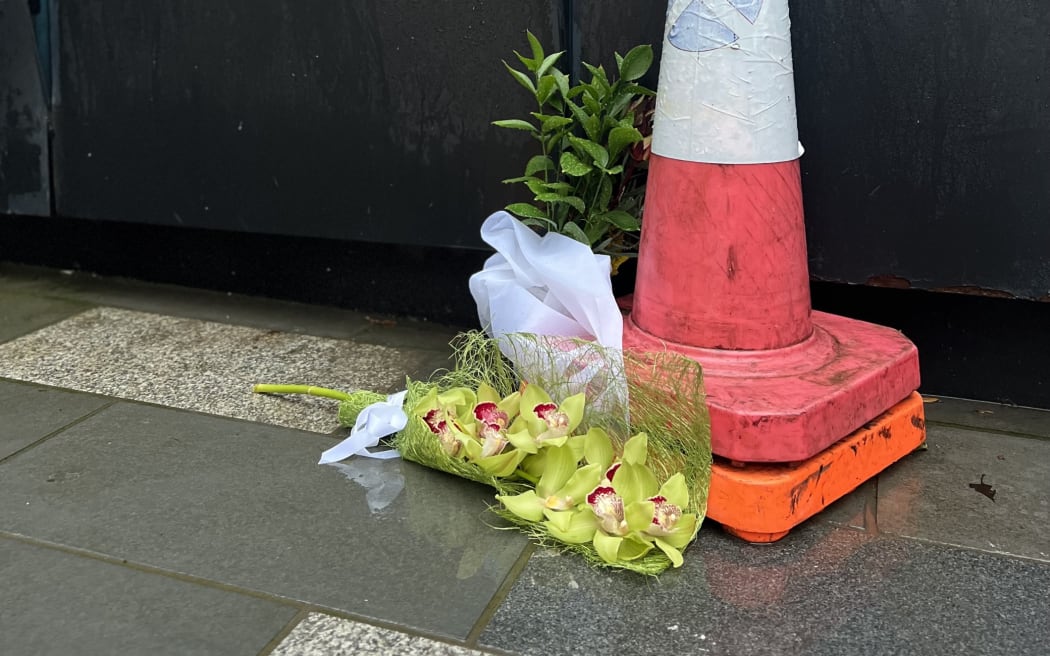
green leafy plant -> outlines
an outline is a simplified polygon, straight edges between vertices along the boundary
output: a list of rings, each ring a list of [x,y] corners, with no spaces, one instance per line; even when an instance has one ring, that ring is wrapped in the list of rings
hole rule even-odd
[[[653,64],[652,46],[644,45],[631,49],[626,55],[615,54],[617,70],[612,79],[602,66],[583,64],[590,75],[590,81],[571,85],[569,77],[555,66],[563,52],[546,54],[535,35],[527,31],[532,57],[514,53],[526,69],[522,72],[503,61],[513,78],[534,96],[538,108],[526,118],[493,121],[495,126],[527,132],[540,145],[540,153],[528,159],[523,175],[503,182],[524,184],[533,196],[533,203],[517,202],[505,208],[535,229],[557,231],[591,246],[594,251],[620,256],[636,252],[651,135],[653,92],[637,83]]]

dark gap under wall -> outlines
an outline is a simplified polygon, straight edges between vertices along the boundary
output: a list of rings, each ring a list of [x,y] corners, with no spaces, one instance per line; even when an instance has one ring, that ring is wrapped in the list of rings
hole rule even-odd
[[[481,268],[489,253],[483,250],[409,246],[140,225],[113,222],[9,216],[0,221],[0,261],[87,271],[107,275],[407,316],[468,327],[477,325],[475,307],[467,289],[468,276]],[[919,346],[924,392],[1050,408],[1050,351],[1045,347],[1050,318],[1050,303],[855,285],[816,281],[812,286],[814,308],[898,328]]]

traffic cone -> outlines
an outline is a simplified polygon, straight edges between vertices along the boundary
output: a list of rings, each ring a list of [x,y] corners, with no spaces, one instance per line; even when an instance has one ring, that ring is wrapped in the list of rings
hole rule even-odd
[[[712,448],[716,456],[707,515],[734,533],[757,543],[774,540],[923,443],[925,432],[916,347],[896,330],[811,310],[809,288],[787,0],[670,0],[668,12],[636,284],[631,312],[625,321],[624,348],[645,351],[671,350],[695,359],[703,366],[711,418]]]

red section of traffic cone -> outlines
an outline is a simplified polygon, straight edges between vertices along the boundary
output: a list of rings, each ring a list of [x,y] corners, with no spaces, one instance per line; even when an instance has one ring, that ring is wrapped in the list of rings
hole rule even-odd
[[[811,311],[798,161],[747,165],[726,165],[679,161],[654,155],[650,172],[633,312],[625,322],[624,348],[648,351],[672,350],[693,358],[703,364],[712,424],[712,448],[716,455],[741,462],[793,462],[809,459],[908,396],[920,384],[917,351],[898,331],[846,318]]]

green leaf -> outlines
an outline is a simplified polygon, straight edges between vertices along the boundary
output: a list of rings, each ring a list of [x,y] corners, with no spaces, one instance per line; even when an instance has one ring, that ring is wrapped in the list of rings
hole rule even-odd
[[[537,91],[532,81],[528,76],[512,67],[504,61],[503,63],[510,74],[525,88],[532,94],[535,96]]]
[[[623,165],[617,165],[611,168],[602,169],[606,174],[611,175],[618,175],[622,173],[624,169]]]
[[[574,196],[566,196],[556,193],[543,193],[536,195],[536,200],[544,202],[566,204],[581,213],[585,212],[585,204],[581,198]]]
[[[591,242],[587,236],[579,226],[575,223],[570,222],[563,225],[561,233],[589,246]]]
[[[550,193],[551,191],[548,187],[547,183],[537,178],[526,180],[524,183],[533,194],[536,195],[538,200],[544,200],[538,198],[538,195]]]
[[[634,216],[627,212],[620,210],[613,210],[600,215],[600,218],[622,230],[629,232],[635,232],[641,230],[641,222]]]
[[[505,210],[520,217],[549,221],[547,214],[543,211],[528,203],[514,203],[505,207]]]
[[[608,165],[609,161],[609,153],[604,147],[597,143],[569,135],[570,142],[578,152],[585,153],[592,159],[597,166],[604,167]]]
[[[562,153],[560,160],[561,170],[569,176],[580,177],[592,172],[594,167],[582,161],[575,155],[571,152],[567,151]]]
[[[611,88],[606,72],[602,66],[593,66],[584,62],[582,65],[591,73],[592,77],[591,84],[598,93],[594,94],[598,97],[604,96]]]
[[[569,125],[574,121],[571,118],[562,116],[550,115],[542,115],[532,114],[541,120],[541,127],[542,133],[546,134],[565,126]]]
[[[535,60],[528,58],[516,51],[514,51],[514,54],[518,59],[530,72],[534,72],[536,69],[538,64]]]
[[[502,183],[507,184],[525,183],[536,182],[543,183],[543,180],[534,176],[528,175],[514,178],[510,178],[502,180]]]
[[[551,220],[547,218],[540,219],[534,218],[523,218],[521,222],[528,227],[538,228],[542,230],[548,230],[556,228],[556,224]]]
[[[541,155],[536,155],[530,159],[526,166],[525,173],[526,176],[532,176],[537,173],[543,171],[551,171],[555,169],[555,164],[549,157]]]
[[[651,66],[653,62],[653,51],[651,45],[642,45],[634,48],[625,55],[619,67],[620,78],[627,81],[634,81],[644,76]]]
[[[526,30],[526,34],[534,59],[538,63],[544,59],[544,52],[542,46],[537,38],[528,30]]]
[[[564,51],[552,54],[543,59],[536,71],[537,77],[544,76],[554,63],[560,58]]]
[[[607,144],[610,160],[616,160],[625,148],[643,140],[643,136],[636,128],[616,127],[609,131]]]
[[[553,77],[554,77],[559,91],[563,98],[567,98],[570,92],[569,81],[569,76],[557,70],[552,72]]]
[[[597,212],[604,212],[609,206],[613,190],[613,186],[612,179],[607,176],[602,176],[599,185],[599,192],[595,202],[592,207],[592,211]]]
[[[595,142],[601,142],[601,118],[597,115],[590,115],[585,118],[582,124],[585,132],[589,139]]]
[[[556,88],[556,84],[554,78],[551,76],[544,76],[538,79],[539,81],[536,94],[537,100],[541,105],[546,103]]]
[[[508,119],[502,120],[493,121],[492,124],[499,127],[527,131],[536,132],[536,128],[530,122],[520,119]]]

